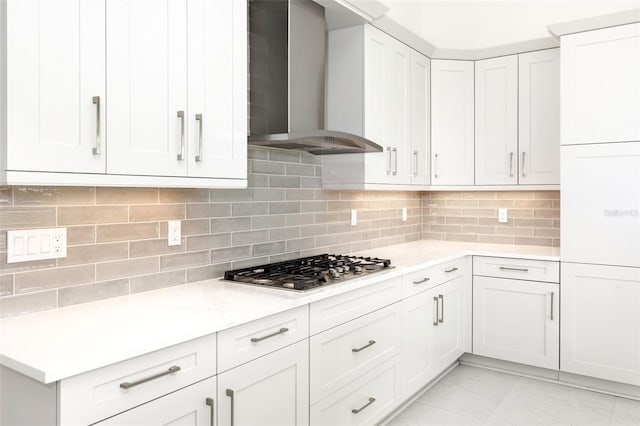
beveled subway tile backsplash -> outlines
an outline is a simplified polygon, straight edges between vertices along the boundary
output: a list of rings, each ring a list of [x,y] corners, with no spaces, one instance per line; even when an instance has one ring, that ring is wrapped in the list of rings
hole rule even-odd
[[[0,317],[8,316],[82,303],[222,276],[225,270],[326,252],[345,253],[416,240],[420,238],[549,245],[559,243],[559,192],[502,192],[437,193],[389,191],[350,191],[322,190],[320,158],[302,152],[249,147],[249,189],[104,188],[100,187],[0,187]],[[6,263],[6,229],[67,226],[68,258],[11,264]],[[171,219],[181,219],[182,243],[178,246],[167,246],[167,221]],[[497,207],[507,206],[512,217],[506,226],[497,224]],[[350,226],[350,211],[358,208],[358,226]],[[408,222],[401,221],[401,207],[408,207]]]

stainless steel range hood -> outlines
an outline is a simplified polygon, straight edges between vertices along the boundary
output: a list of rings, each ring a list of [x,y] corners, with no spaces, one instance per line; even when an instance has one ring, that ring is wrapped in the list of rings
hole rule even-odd
[[[249,55],[250,85],[250,126],[249,144],[270,147],[304,150],[316,155],[376,152],[381,152],[383,147],[358,135],[324,129],[324,112],[326,41],[324,8],[311,0],[250,0],[250,51]]]

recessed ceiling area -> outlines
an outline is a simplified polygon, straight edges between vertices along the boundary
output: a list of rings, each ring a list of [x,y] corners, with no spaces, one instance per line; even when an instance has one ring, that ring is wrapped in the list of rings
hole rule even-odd
[[[477,50],[551,37],[546,27],[548,25],[640,8],[640,0],[506,0],[498,1],[468,0],[464,1],[452,0],[377,0],[390,8],[386,16],[440,49]]]

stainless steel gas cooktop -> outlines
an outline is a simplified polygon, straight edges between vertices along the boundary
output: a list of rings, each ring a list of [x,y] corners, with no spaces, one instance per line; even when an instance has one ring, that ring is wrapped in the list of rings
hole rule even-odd
[[[381,271],[392,267],[389,259],[343,255],[323,254],[319,255],[281,262],[234,270],[225,271],[224,279],[241,283],[282,289],[302,291],[313,289]]]

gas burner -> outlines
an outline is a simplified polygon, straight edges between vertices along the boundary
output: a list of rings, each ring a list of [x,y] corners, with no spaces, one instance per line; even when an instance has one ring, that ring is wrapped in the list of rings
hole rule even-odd
[[[312,289],[392,268],[390,260],[371,257],[366,257],[330,254],[324,254],[292,260],[229,271],[225,272],[224,279],[246,284],[266,286],[273,288],[301,291]]]

